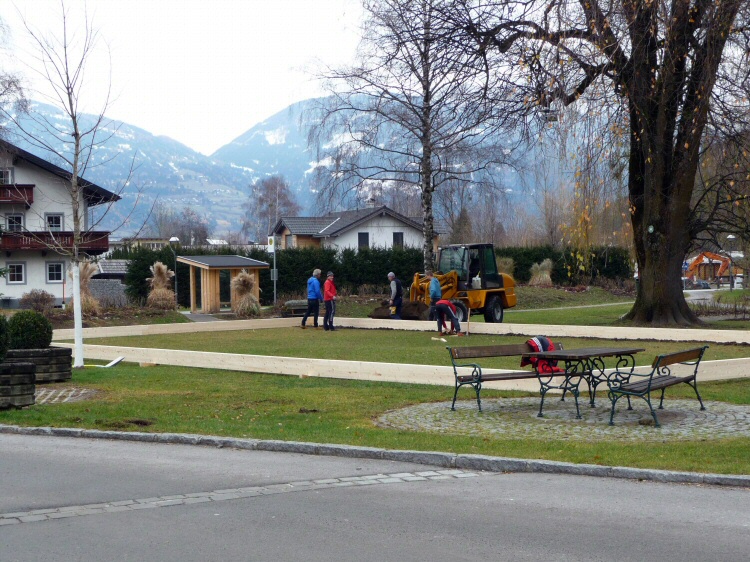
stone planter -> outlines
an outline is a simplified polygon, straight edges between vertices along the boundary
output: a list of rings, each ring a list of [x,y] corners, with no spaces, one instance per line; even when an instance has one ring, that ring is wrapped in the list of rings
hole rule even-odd
[[[33,363],[36,367],[36,383],[58,382],[70,380],[72,377],[72,348],[49,347],[42,349],[22,349],[8,350],[5,359],[5,363],[19,363],[28,362]]]
[[[26,362],[17,362],[15,363],[0,363],[0,409],[5,409],[13,407],[18,408],[35,404],[35,364]]]

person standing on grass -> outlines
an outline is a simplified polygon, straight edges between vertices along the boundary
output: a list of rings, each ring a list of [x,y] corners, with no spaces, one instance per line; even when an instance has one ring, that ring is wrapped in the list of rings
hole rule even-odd
[[[334,281],[334,273],[328,270],[327,279],[324,284],[324,288],[323,295],[325,307],[325,313],[323,325],[325,331],[334,331],[333,320],[335,315],[337,294],[337,290]]]
[[[312,275],[307,282],[307,301],[308,303],[307,310],[302,320],[301,325],[302,329],[306,329],[306,322],[309,316],[313,315],[314,327],[318,329],[319,304],[323,299],[319,280],[321,273],[321,269],[315,269]]]
[[[396,278],[395,273],[389,271],[388,276],[390,284],[390,299],[389,303],[390,307],[390,317],[393,319],[401,319],[401,314],[403,299],[402,300],[403,290],[401,281]]]
[[[456,307],[450,300],[440,299],[435,304],[437,319],[437,324],[438,332],[442,335],[448,335],[443,332],[443,327],[445,323],[445,317],[449,318],[451,322],[452,328],[451,334],[455,334],[457,336],[465,336],[461,331],[460,324],[456,312]]]
[[[439,280],[434,275],[433,271],[427,270],[425,273],[426,277],[430,280],[429,287],[430,308],[429,317],[430,320],[434,320],[437,316],[437,314],[435,306],[438,301],[442,299],[442,291]]]

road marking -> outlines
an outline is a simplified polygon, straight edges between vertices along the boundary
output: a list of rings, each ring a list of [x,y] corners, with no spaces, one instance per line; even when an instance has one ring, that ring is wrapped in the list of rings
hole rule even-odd
[[[90,504],[38,509],[22,512],[16,512],[0,514],[0,526],[48,521],[55,519],[100,514],[132,511],[209,502],[217,502],[284,493],[317,490],[329,488],[392,484],[419,481],[436,481],[453,480],[477,477],[480,473],[451,469],[409,473],[377,474],[360,476],[299,481],[270,485],[217,490],[206,492],[201,492]]]

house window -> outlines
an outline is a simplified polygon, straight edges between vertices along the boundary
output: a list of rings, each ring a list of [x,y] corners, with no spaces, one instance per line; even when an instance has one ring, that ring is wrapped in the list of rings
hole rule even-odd
[[[21,262],[15,263],[6,263],[7,271],[7,275],[6,279],[8,284],[25,284],[25,263]]]
[[[46,218],[47,230],[51,232],[59,232],[63,230],[63,214],[47,214],[45,218]]]
[[[402,232],[394,232],[393,235],[393,247],[396,248],[403,248],[404,244],[404,233]]]
[[[293,248],[294,246],[294,241],[293,236],[292,234],[289,234],[285,235],[285,248]]]
[[[369,246],[369,233],[367,232],[362,232],[358,233],[358,247],[361,248],[368,248]]]
[[[46,269],[47,283],[51,283],[55,284],[59,283],[63,283],[64,279],[64,262],[46,262]]]
[[[9,185],[13,184],[13,168],[0,168],[0,185]]]
[[[7,231],[11,231],[15,232],[22,231],[24,227],[24,214],[7,214],[6,217],[6,227]]]

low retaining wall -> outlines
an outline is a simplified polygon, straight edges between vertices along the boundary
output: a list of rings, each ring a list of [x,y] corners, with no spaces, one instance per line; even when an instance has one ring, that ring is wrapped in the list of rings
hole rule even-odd
[[[0,409],[5,409],[13,407],[19,408],[35,404],[35,364],[26,362],[24,363],[0,363]]]
[[[33,363],[36,367],[36,383],[60,382],[72,379],[72,350],[66,347],[51,347],[42,349],[17,349],[8,351],[5,358],[5,362],[18,364]]]

